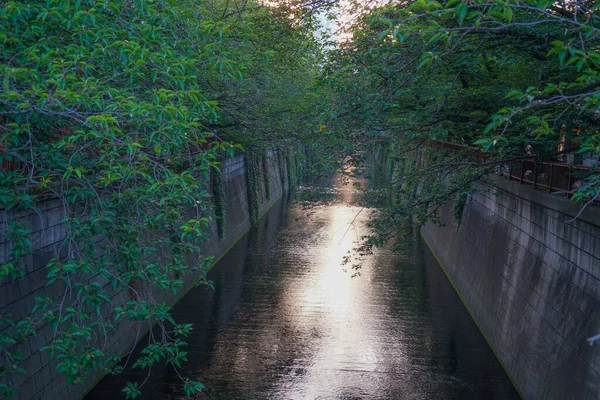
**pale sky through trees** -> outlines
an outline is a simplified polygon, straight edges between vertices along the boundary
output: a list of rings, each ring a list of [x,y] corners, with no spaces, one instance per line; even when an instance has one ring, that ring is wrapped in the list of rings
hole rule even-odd
[[[339,43],[350,39],[352,35],[351,28],[357,18],[376,7],[379,7],[393,2],[393,0],[339,0],[336,4],[334,8],[326,11],[322,10],[318,11],[318,19],[322,27],[317,32],[317,36],[323,40],[332,40]]]
[[[284,4],[292,9],[298,9],[302,8],[312,15],[317,15],[317,20],[321,26],[316,32],[317,38],[323,41],[332,41],[340,43],[350,39],[352,35],[351,28],[356,20],[358,18],[374,8],[395,2],[392,0],[310,0],[306,1],[270,0],[259,0],[261,4],[273,7],[281,6]]]

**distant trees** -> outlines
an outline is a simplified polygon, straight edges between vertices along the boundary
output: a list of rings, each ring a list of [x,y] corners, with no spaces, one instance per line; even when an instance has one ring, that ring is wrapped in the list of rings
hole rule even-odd
[[[537,157],[556,161],[560,143],[569,143],[579,153],[600,154],[600,133],[598,126],[600,91],[600,48],[598,3],[593,1],[548,1],[526,0],[493,1],[481,0],[444,2],[420,0],[412,2],[389,2],[357,20],[352,29],[352,39],[333,52],[323,80],[337,94],[328,128],[353,138],[354,148],[386,148],[389,153],[392,178],[386,188],[396,199],[383,218],[389,222],[380,231],[394,231],[403,218],[414,216],[422,223],[436,217],[436,206],[470,191],[472,183],[511,160],[528,157],[526,147],[531,144]],[[481,165],[473,162],[471,154],[452,154],[424,145],[431,139],[478,146],[486,153],[486,162]],[[594,175],[573,195],[574,200],[588,202],[598,197],[600,190],[600,176]]]

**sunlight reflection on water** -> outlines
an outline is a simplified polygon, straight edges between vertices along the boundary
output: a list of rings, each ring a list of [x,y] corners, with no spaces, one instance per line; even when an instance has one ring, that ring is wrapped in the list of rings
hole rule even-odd
[[[201,380],[208,388],[199,398],[226,399],[518,399],[516,392],[431,255],[419,246],[398,255],[381,248],[362,260],[361,276],[352,278],[353,271],[341,261],[368,230],[366,223],[369,211],[352,204],[356,194],[351,185],[341,186],[337,180],[339,202],[306,210],[298,206],[276,206],[262,221],[260,227],[238,243],[210,273],[218,288],[214,293],[201,288],[191,291],[175,308],[175,319],[197,326],[189,340],[189,361],[184,368],[184,374]],[[167,368],[156,368],[142,398],[182,398],[175,372]],[[124,381],[144,376],[131,374],[103,380],[88,398],[105,398],[119,393]]]

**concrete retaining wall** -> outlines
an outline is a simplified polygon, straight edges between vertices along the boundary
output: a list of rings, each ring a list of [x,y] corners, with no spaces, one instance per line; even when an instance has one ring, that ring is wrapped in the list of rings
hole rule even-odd
[[[580,210],[563,197],[552,195],[503,179],[496,179],[497,188],[480,185],[479,192],[471,196],[465,208],[458,229],[452,217],[452,205],[446,205],[441,212],[442,219],[447,225],[442,227],[430,224],[422,228],[422,234],[517,387],[526,399],[600,399],[600,344],[588,345],[587,338],[600,333],[600,211],[587,209],[577,221],[569,222]]]
[[[48,199],[36,205],[41,213],[32,212],[20,215],[10,211],[0,210],[0,263],[5,261],[9,253],[11,244],[5,234],[9,220],[17,220],[25,224],[32,233],[33,252],[27,259],[27,270],[24,278],[13,280],[8,278],[0,281],[0,314],[10,313],[14,321],[20,320],[29,316],[35,303],[35,298],[41,295],[51,296],[63,292],[64,288],[59,282],[47,288],[45,264],[51,259],[62,255],[61,244],[66,234],[66,225],[60,221],[66,216],[61,201],[57,199]],[[40,351],[40,348],[52,342],[54,333],[50,325],[38,326],[37,335],[29,337],[24,343],[20,343],[19,347],[25,358],[22,366],[27,371],[26,375],[16,377],[20,390],[13,398],[22,400],[37,399],[73,399],[79,397],[103,375],[100,371],[83,383],[75,385],[67,385],[66,380],[56,370],[57,361],[51,358],[47,351]],[[244,154],[239,154],[222,162],[222,183],[225,196],[226,234],[222,240],[218,237],[216,220],[212,220],[210,227],[210,240],[204,244],[205,254],[220,257],[250,228],[251,222],[249,217]],[[277,152],[269,151],[266,157],[270,194],[267,198],[263,179],[259,193],[259,211],[261,215],[280,198],[282,194],[289,186],[286,164],[282,162]],[[105,352],[109,354],[121,354],[131,348],[139,337],[139,327],[129,322],[122,322],[109,337]],[[158,298],[173,304],[197,281],[198,275],[187,276],[183,291],[176,295],[166,291],[157,293]],[[114,296],[128,297],[120,292]]]

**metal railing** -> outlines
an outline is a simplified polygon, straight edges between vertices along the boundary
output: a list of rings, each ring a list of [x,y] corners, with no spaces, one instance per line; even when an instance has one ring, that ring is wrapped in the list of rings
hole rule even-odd
[[[505,167],[504,175],[511,180],[515,180],[522,184],[529,184],[533,186],[545,189],[552,193],[553,192],[565,193],[569,198],[575,190],[583,186],[585,179],[598,172],[598,168],[582,166],[575,166],[568,164],[553,162],[537,162],[533,160],[522,160],[524,161],[512,162]]]
[[[22,168],[22,164],[20,161],[14,160],[10,160],[10,161],[4,158],[0,164],[0,170],[14,171]],[[0,153],[2,150],[2,146],[0,146]]]
[[[551,193],[562,193],[569,197],[579,188],[583,186],[586,179],[595,174],[600,173],[600,168],[577,165],[577,166],[564,163],[554,162],[539,162],[532,159],[508,162],[502,174],[509,179],[518,181],[522,184],[529,184],[534,187],[544,189]],[[483,164],[486,160],[486,155],[479,149],[474,147],[443,141],[431,140],[428,145],[437,148],[446,149],[452,152],[464,152],[470,155],[472,161],[478,164]]]

